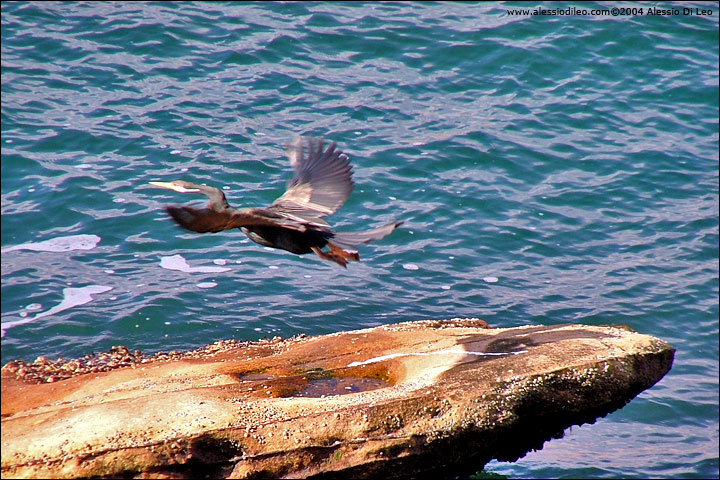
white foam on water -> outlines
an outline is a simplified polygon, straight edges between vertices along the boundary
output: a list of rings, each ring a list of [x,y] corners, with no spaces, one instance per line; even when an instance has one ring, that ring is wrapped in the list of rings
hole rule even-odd
[[[4,337],[7,329],[34,321],[40,318],[56,314],[73,307],[86,304],[93,300],[93,295],[106,292],[112,290],[112,286],[90,285],[89,286],[78,288],[63,288],[63,299],[61,303],[44,312],[39,313],[32,317],[26,317],[20,320],[2,323],[0,336]],[[39,304],[32,304],[27,307],[33,306]]]
[[[498,282],[498,278],[493,276],[487,276],[482,279],[487,283],[496,283]]]
[[[181,255],[178,254],[174,255],[161,257],[160,266],[166,269],[180,271],[188,273],[220,273],[230,271],[230,268],[222,267],[200,266],[202,267],[191,267]]]
[[[404,269],[413,271],[419,269],[419,266],[415,264],[409,263],[407,264],[403,264],[402,266]]]
[[[202,288],[204,289],[216,287],[218,284],[215,282],[201,282],[196,285],[198,288]]]
[[[78,250],[89,250],[95,248],[102,238],[98,236],[82,234],[83,235],[77,235],[58,237],[39,242],[32,242],[13,246],[3,249],[1,253],[5,253],[20,250],[26,250],[48,252],[64,252]]]

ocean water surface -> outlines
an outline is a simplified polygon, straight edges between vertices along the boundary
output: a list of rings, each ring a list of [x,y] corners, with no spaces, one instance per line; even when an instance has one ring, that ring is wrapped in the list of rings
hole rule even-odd
[[[509,477],[717,478],[718,474],[718,3],[690,4],[710,14],[682,13],[687,4],[657,3],[658,8],[679,9],[679,15],[509,15],[508,9],[540,6],[526,3],[279,3],[2,2],[2,361],[79,356],[120,344],[149,353],[194,348],[220,339],[323,334],[410,320],[479,316],[495,327],[569,323],[599,325],[620,323],[670,342],[677,350],[674,367],[664,379],[620,410],[591,425],[576,427],[515,463],[490,463],[485,471]],[[355,165],[355,191],[344,207],[328,219],[339,230],[361,230],[400,219],[406,223],[388,238],[360,248],[361,261],[345,270],[309,255],[303,257],[255,245],[238,231],[201,235],[180,230],[165,214],[163,206],[204,200],[148,186],[148,181],[185,179],[222,187],[232,205],[265,206],[281,194],[291,173],[283,145],[300,133],[336,141]],[[581,3],[542,4],[542,8],[609,8],[614,5]]]

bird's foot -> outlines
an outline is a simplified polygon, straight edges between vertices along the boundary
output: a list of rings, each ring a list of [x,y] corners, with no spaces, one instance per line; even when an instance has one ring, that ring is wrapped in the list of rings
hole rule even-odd
[[[326,252],[317,247],[312,247],[313,252],[320,258],[326,260],[334,262],[345,268],[347,268],[348,261],[359,261],[359,255],[357,252],[347,251],[331,243],[327,243],[330,251]]]

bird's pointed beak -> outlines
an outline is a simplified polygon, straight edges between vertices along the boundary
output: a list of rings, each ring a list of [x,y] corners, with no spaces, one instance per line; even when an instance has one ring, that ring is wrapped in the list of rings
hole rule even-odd
[[[177,192],[184,193],[197,193],[200,191],[196,189],[189,189],[176,184],[172,182],[149,182],[149,184],[158,187],[169,189]]]
[[[153,181],[148,184],[158,187],[170,189],[175,189],[175,187],[172,183],[166,182],[157,182]]]

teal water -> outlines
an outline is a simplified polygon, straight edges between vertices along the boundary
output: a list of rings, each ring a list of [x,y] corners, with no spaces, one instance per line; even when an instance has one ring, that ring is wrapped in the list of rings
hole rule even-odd
[[[711,15],[514,17],[505,9],[529,4],[403,3],[84,3],[2,2],[2,360],[79,356],[120,344],[147,352],[189,349],[225,338],[254,339],[273,335],[322,334],[409,320],[474,316],[498,327],[557,323],[622,324],[670,342],[678,350],[672,372],[624,408],[591,425],[576,427],[515,463],[490,463],[485,471],[511,477],[717,478],[718,474],[718,3],[693,4]],[[400,218],[407,223],[387,239],[360,248],[362,261],[345,270],[308,256],[301,257],[249,243],[239,231],[204,236],[181,231],[164,215],[163,205],[200,200],[147,186],[147,181],[183,178],[224,187],[230,203],[262,207],[281,194],[290,175],[283,145],[296,134],[322,135],[339,143],[354,163],[356,188],[348,203],[329,220],[340,230],[361,230]],[[193,268],[216,268],[209,273],[168,270],[165,258],[176,254]],[[595,3],[543,4],[544,8],[595,8]]]

